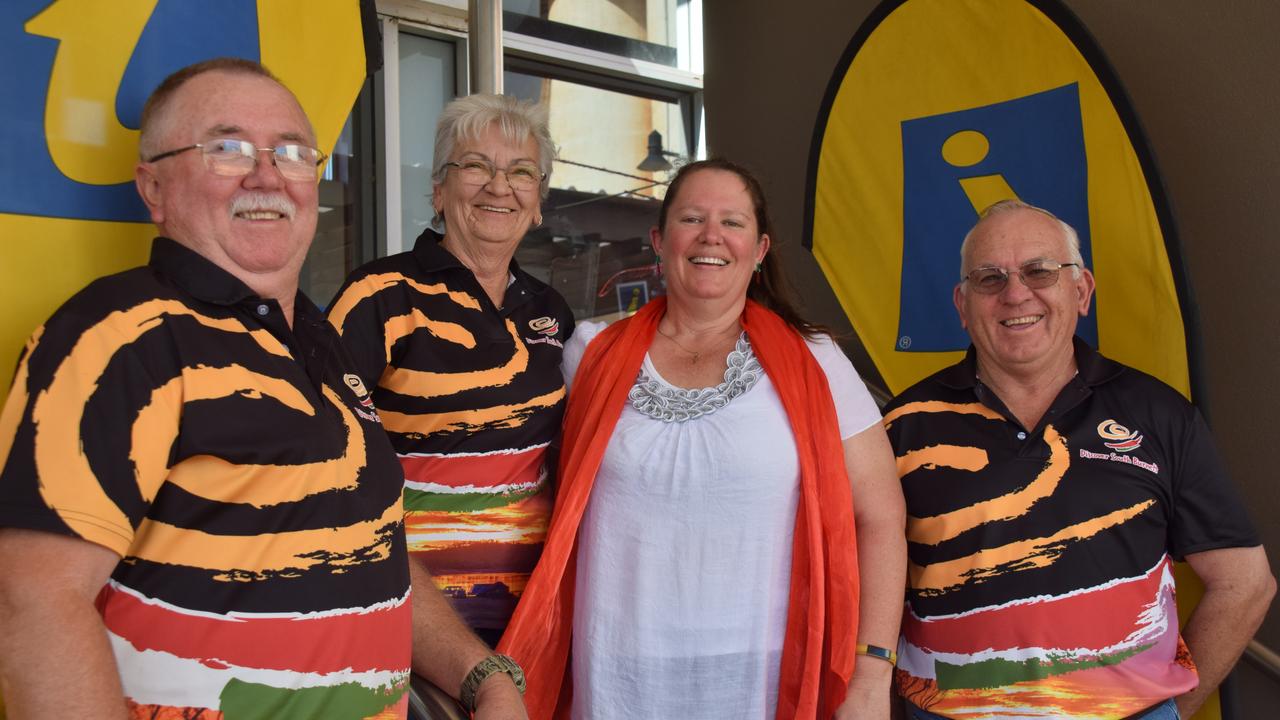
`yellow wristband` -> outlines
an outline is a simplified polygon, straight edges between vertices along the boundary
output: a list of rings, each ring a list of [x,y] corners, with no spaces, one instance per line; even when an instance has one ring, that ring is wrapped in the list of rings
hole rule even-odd
[[[877,646],[863,643],[856,646],[856,650],[857,654],[881,659],[888,662],[892,665],[896,665],[897,657],[896,651]]]

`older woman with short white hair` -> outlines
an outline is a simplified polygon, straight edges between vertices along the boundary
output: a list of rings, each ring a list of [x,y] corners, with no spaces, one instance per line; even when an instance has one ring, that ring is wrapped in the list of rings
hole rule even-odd
[[[485,642],[496,646],[542,550],[551,507],[547,452],[560,427],[566,393],[560,369],[563,345],[575,328],[571,310],[558,293],[520,268],[513,256],[526,233],[541,222],[541,206],[555,154],[544,107],[505,96],[475,95],[454,100],[444,109],[436,132],[432,203],[437,218],[409,252],[375,260],[354,272],[333,302],[328,315],[357,359],[360,377],[354,380],[373,391],[367,412],[378,412],[406,471],[405,522],[410,554],[418,567],[429,570],[462,618]]]

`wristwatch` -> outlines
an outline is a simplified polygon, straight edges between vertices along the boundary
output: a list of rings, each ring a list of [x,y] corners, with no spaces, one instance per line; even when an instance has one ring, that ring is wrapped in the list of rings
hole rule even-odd
[[[510,676],[518,691],[523,695],[527,686],[523,670],[515,660],[507,655],[493,654],[483,659],[474,666],[462,682],[459,698],[463,706],[473,714],[476,710],[476,694],[481,684],[494,673],[504,673]]]

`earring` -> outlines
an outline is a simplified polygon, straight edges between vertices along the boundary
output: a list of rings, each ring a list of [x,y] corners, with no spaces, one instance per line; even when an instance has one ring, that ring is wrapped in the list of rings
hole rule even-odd
[[[761,262],[757,262],[755,265],[754,270],[755,273],[759,273],[762,272],[763,267]]]
[[[661,275],[662,273],[662,256],[659,254],[655,254],[655,261],[654,266],[656,274]]]

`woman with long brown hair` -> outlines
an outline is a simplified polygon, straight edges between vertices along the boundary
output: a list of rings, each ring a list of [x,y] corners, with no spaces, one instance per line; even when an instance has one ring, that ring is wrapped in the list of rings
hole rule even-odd
[[[524,665],[528,679],[527,705],[531,718],[887,718],[894,643],[897,637],[906,567],[903,500],[878,410],[849,362],[827,334],[801,318],[785,298],[762,189],[747,170],[724,160],[710,160],[684,166],[669,188],[651,238],[667,278],[668,294],[609,328],[584,323],[566,347],[565,374],[571,385],[560,463],[560,486],[546,548],[500,647]]]

